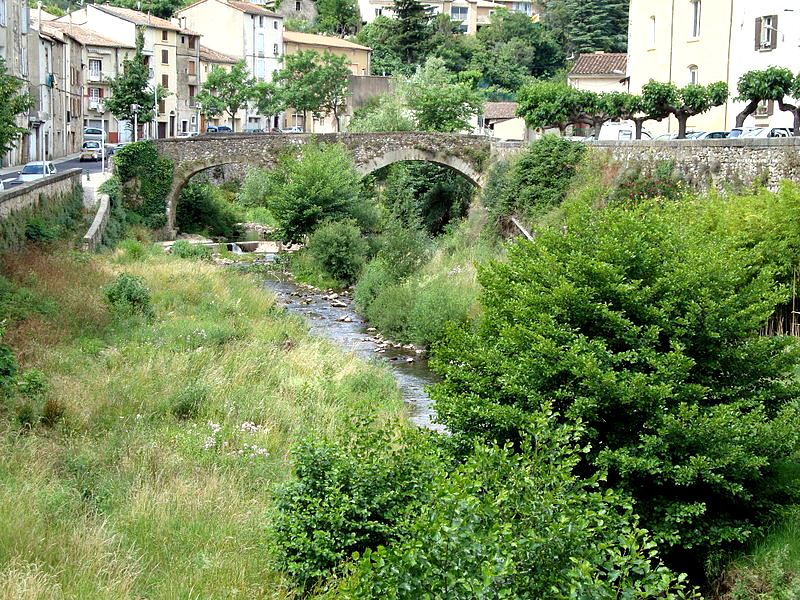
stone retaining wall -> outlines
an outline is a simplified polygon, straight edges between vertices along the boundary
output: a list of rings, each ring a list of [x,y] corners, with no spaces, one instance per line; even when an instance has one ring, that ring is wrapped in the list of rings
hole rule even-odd
[[[694,140],[599,142],[589,142],[590,147],[605,149],[625,166],[654,165],[661,161],[673,161],[678,172],[694,187],[700,191],[712,189],[721,190],[751,185],[757,182],[774,191],[783,179],[800,182],[800,138],[775,138],[769,139]]]
[[[82,169],[70,169],[36,181],[12,187],[0,193],[0,220],[4,219],[13,213],[26,208],[33,208],[37,207],[42,196],[51,197],[71,192],[74,186],[81,184]]]
[[[99,194],[99,201],[98,210],[90,227],[83,239],[83,251],[96,251],[100,245],[110,216],[110,197],[106,194]]]

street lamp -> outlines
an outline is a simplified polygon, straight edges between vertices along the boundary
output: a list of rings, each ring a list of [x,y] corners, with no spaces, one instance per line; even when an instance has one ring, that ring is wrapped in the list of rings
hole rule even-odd
[[[133,137],[134,137],[133,141],[136,142],[138,133],[138,114],[141,108],[138,104],[131,104],[130,109],[133,114],[134,118],[134,126]]]
[[[199,135],[200,131],[201,113],[202,108],[202,104],[198,101],[197,102],[196,100],[195,105],[197,109],[197,114],[196,131]]]

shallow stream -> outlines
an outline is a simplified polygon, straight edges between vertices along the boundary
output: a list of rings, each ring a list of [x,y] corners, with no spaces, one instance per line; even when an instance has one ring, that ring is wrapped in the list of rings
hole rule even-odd
[[[299,315],[306,319],[313,334],[327,337],[346,352],[353,352],[368,360],[378,360],[386,364],[396,379],[409,410],[411,421],[419,426],[440,430],[441,426],[432,422],[435,414],[425,387],[436,381],[436,377],[429,369],[423,355],[410,345],[405,346],[385,340],[359,316],[352,306],[352,299],[347,294],[331,294],[314,290],[285,279],[269,278],[264,285],[276,295],[278,304],[291,313]]]

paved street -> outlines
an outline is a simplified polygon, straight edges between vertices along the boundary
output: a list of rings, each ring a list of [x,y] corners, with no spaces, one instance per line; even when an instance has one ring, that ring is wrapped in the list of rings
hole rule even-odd
[[[60,159],[53,161],[59,171],[75,168],[81,168],[89,175],[101,173],[101,162],[80,162],[76,153],[70,157]],[[16,181],[17,173],[22,169],[22,165],[19,166],[0,169],[0,178],[3,182],[6,189],[18,184]],[[110,169],[109,161],[106,161],[106,170]]]

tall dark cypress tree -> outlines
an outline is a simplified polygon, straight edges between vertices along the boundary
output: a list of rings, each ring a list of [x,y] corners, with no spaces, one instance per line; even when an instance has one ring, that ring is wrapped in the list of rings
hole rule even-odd
[[[610,52],[625,52],[627,47],[628,12],[629,6],[628,0],[546,0],[545,5],[544,22],[563,45],[568,54],[577,54],[583,52],[605,51]]]
[[[394,11],[397,19],[393,44],[402,54],[407,64],[416,64],[422,62],[427,51],[428,39],[432,33],[430,25],[431,15],[430,10],[417,0],[394,0]]]

